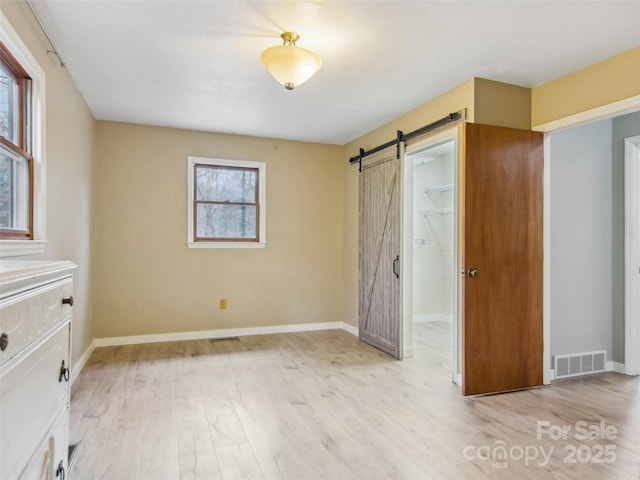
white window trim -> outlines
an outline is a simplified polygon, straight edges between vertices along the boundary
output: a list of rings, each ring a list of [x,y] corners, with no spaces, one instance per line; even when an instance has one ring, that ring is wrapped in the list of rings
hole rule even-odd
[[[266,247],[266,162],[232,160],[189,156],[187,159],[187,244],[188,248],[199,249],[258,249]],[[254,168],[258,168],[259,187],[258,191],[259,195],[259,242],[249,241],[221,242],[210,242],[194,241],[193,207],[194,189],[194,164],[216,165],[236,167]]]
[[[32,79],[31,115],[32,129],[32,147],[31,152],[33,159],[33,240],[0,240],[0,258],[39,254],[43,253],[47,242],[45,238],[46,224],[45,200],[46,196],[45,141],[45,73],[29,50],[4,15],[0,11],[0,39],[18,62]]]

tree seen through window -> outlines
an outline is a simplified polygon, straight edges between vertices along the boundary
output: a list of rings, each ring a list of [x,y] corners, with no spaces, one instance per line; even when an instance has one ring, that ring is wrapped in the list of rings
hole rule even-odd
[[[258,189],[258,168],[233,167],[201,164],[195,164],[194,180],[195,184],[195,212],[195,241],[258,241],[258,220],[259,216]]]

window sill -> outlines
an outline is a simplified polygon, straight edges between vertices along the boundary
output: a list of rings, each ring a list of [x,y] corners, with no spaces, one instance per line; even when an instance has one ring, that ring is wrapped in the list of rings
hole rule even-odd
[[[266,247],[266,243],[262,242],[187,242],[188,248],[193,249],[263,249]]]
[[[0,258],[33,255],[42,254],[48,241],[42,240],[0,240]]]

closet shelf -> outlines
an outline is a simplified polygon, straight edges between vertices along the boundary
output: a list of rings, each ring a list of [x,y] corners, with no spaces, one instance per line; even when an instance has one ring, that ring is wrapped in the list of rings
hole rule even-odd
[[[429,187],[424,189],[424,193],[429,194],[429,193],[438,192],[444,192],[453,191],[454,185],[452,184],[445,184],[447,185],[443,185],[435,187]]]
[[[414,169],[418,168],[431,162],[437,159],[439,157],[427,157],[425,158],[421,158],[421,159],[414,162]]]
[[[416,245],[425,245],[431,242],[432,242],[436,241],[430,238],[415,238],[417,239],[413,239],[413,244]]]
[[[453,208],[442,208],[440,209],[436,209],[421,211],[420,214],[424,215],[422,216],[443,215],[452,214],[453,212]]]

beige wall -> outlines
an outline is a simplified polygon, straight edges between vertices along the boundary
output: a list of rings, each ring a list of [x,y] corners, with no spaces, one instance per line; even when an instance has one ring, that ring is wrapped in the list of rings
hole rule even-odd
[[[640,95],[640,46],[609,58],[605,60],[538,86],[532,89],[532,127],[540,126],[555,120],[561,119],[599,107]]]
[[[358,327],[358,285],[359,269],[358,246],[359,201],[358,166],[349,164],[348,159],[354,154],[345,146],[342,158],[343,182],[343,196],[344,200],[343,211],[343,269],[342,273],[343,291],[343,303],[342,320],[353,326]]]
[[[75,275],[75,284],[72,333],[72,365],[76,363],[94,338],[94,326],[90,317],[92,264],[91,235],[93,198],[92,184],[95,167],[95,121],[84,100],[66,69],[59,66],[55,57],[47,55],[46,50],[50,49],[28,7],[22,2],[4,1],[0,2],[1,10],[46,73],[46,113],[45,122],[46,136],[44,149],[46,153],[46,235],[48,242],[44,255],[34,258],[70,260],[78,265]]]
[[[342,320],[342,159],[342,147],[98,121],[97,221],[95,266],[99,274],[96,281],[94,313],[97,322],[96,337],[106,337],[337,321]],[[206,249],[188,249],[186,245],[186,159],[188,155],[218,158],[267,162],[267,248],[254,250]],[[228,310],[219,310],[219,298],[228,298]]]

